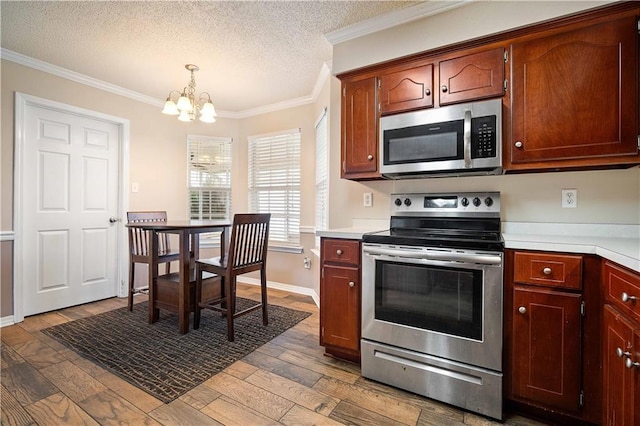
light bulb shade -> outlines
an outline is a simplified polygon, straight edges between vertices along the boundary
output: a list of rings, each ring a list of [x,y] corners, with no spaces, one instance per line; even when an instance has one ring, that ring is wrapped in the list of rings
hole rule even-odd
[[[217,116],[214,105],[210,102],[205,102],[207,103],[204,103],[201,109],[201,115],[204,116],[208,116],[213,117]]]
[[[182,112],[186,111],[190,111],[192,107],[191,103],[188,97],[183,93],[180,97],[177,102],[177,109]]]
[[[169,115],[178,115],[179,111],[175,103],[169,98],[167,98],[167,100],[162,111],[162,113]]]
[[[202,122],[207,123],[212,123],[216,122],[216,121],[215,117],[211,115],[201,114],[200,118],[198,119]]]
[[[184,110],[182,110],[179,115],[178,118],[178,120],[185,122],[190,122],[192,118],[188,111]]]

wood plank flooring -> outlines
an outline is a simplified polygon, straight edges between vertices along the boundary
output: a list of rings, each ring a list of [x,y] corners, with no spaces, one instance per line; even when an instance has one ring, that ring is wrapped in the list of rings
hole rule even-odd
[[[308,318],[169,404],[165,404],[77,354],[39,331],[50,326],[125,306],[126,299],[110,299],[26,318],[24,322],[1,329],[1,425],[106,425],[115,424],[150,425],[396,425],[486,425],[499,424],[486,418],[447,405],[362,378],[359,366],[325,356],[318,342],[318,310],[310,297],[269,289],[269,302],[313,313]],[[259,299],[259,286],[239,285],[238,292],[240,296]],[[527,426],[543,424],[522,417],[508,416],[504,424]],[[136,302],[143,301],[146,295],[136,296]]]

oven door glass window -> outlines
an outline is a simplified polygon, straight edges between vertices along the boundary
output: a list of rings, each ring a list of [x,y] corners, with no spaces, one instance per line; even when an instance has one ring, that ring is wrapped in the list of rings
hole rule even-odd
[[[375,319],[437,332],[478,340],[482,340],[482,319],[483,275],[482,270],[464,269],[383,261],[376,261],[375,296]]]

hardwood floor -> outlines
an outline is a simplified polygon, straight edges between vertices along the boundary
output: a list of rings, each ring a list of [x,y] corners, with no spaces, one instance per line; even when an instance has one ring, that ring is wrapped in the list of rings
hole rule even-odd
[[[76,354],[39,331],[50,326],[126,306],[126,299],[111,299],[26,318],[24,322],[0,329],[2,344],[1,425],[94,425],[98,424],[171,425],[335,425],[340,424],[363,425],[489,425],[498,423],[444,404],[362,378],[359,366],[325,356],[318,342],[318,310],[310,297],[269,289],[269,302],[314,313],[310,317],[171,403],[165,404],[102,368]],[[259,298],[259,287],[239,284],[238,295],[255,299]],[[510,425],[538,425],[542,424],[522,417],[510,416],[504,422]],[[136,297],[136,303],[145,299],[142,295]]]

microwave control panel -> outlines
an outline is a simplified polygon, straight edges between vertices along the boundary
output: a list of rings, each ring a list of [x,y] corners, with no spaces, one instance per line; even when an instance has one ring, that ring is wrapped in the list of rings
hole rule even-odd
[[[496,157],[497,148],[496,147],[497,143],[496,130],[496,115],[471,118],[471,158],[487,158]]]

